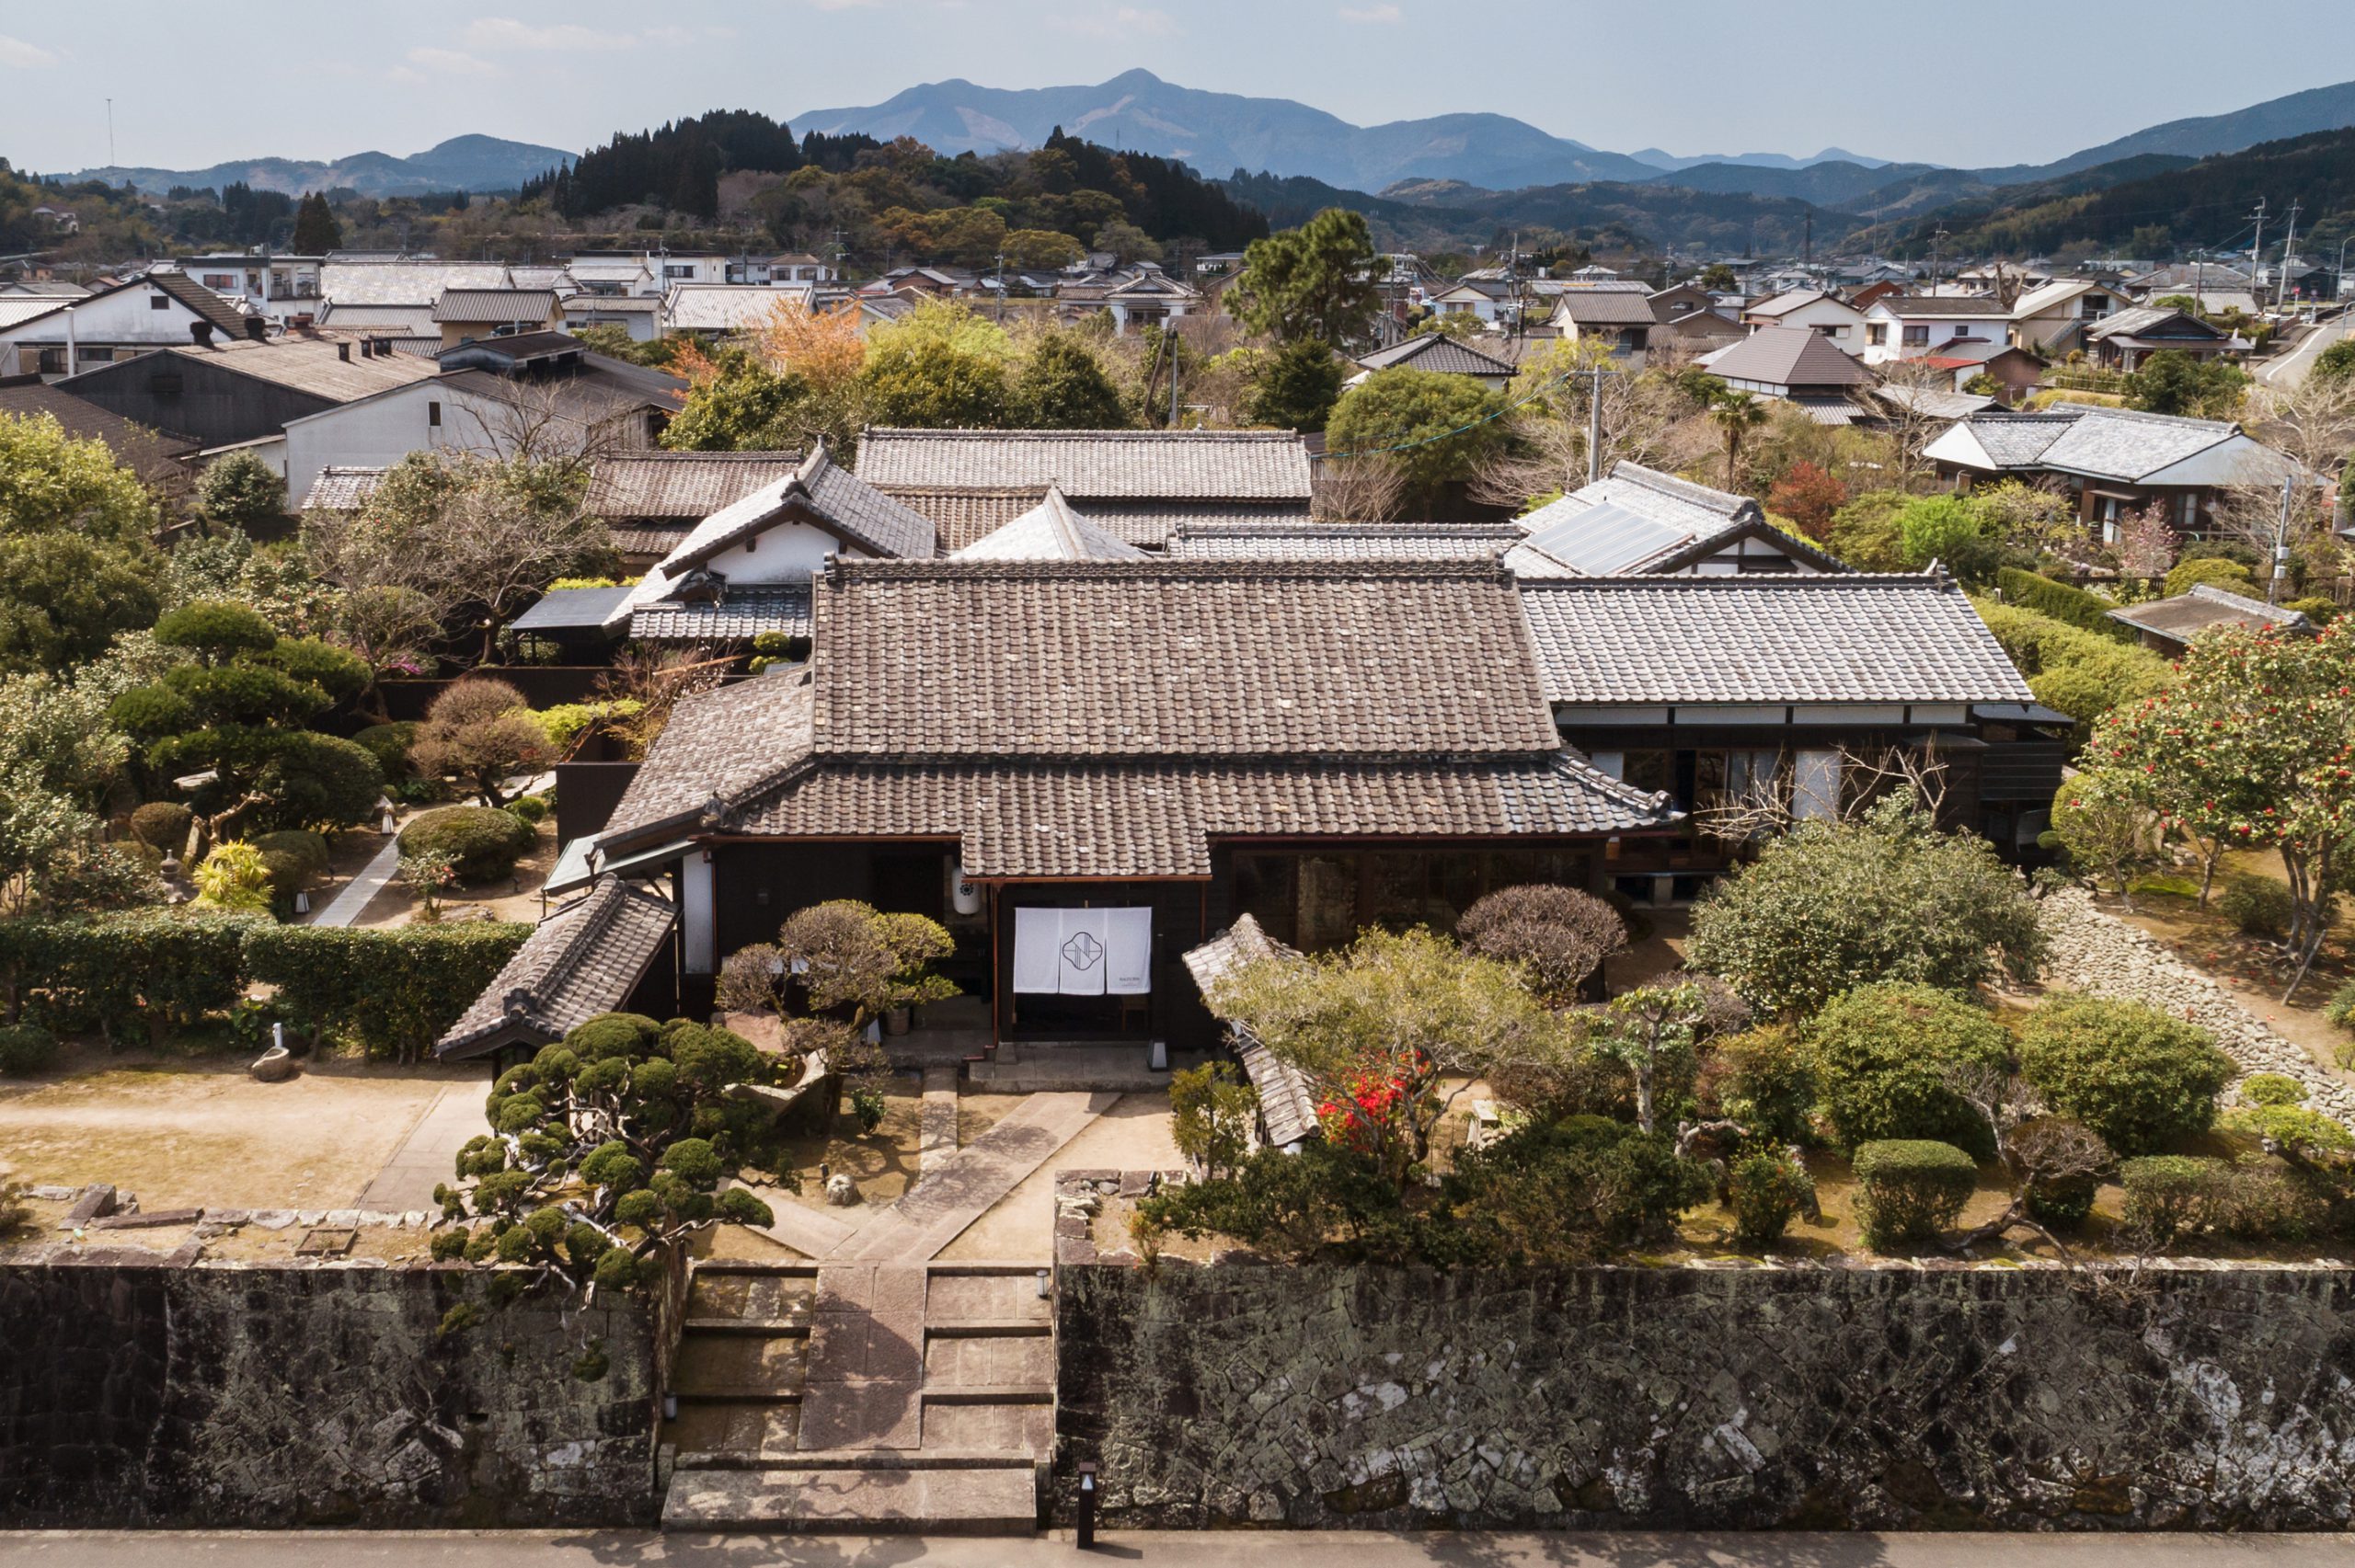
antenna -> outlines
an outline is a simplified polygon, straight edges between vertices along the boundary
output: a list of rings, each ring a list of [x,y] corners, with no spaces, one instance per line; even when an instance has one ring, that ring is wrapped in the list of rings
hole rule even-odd
[[[109,144],[109,167],[114,167],[117,164],[117,158],[114,124],[112,115],[112,97],[105,98]]]

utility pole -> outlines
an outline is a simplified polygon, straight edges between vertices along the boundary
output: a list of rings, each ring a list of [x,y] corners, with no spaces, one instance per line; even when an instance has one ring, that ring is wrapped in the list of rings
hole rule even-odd
[[[1812,209],[1804,213],[1803,266],[1812,268]]]
[[[2296,474],[2283,479],[2278,515],[2271,571],[2268,583],[2268,604],[2277,603],[2289,554],[2288,536],[2294,486],[2299,482]]]
[[[109,96],[105,101],[106,105],[109,144],[109,166],[116,166],[117,157],[115,133],[112,114],[112,100]]]
[[[1934,232],[1932,238],[1931,280],[1934,292],[1938,280],[1941,251],[1941,242],[1950,234],[1941,224]]]
[[[2256,227],[2251,248],[2251,280],[2252,290],[2259,286],[2262,268],[2261,254],[2266,200],[2261,197],[2252,218]]]
[[[2282,309],[2285,298],[2289,267],[2293,259],[2294,249],[2295,222],[2302,204],[2298,200],[2294,199],[2289,214],[2287,233],[2280,271],[2277,279],[2277,291],[2276,310]]]
[[[1180,417],[1179,390],[1179,350],[1183,344],[1176,326],[1177,317],[1173,315],[1165,322],[1164,332],[1170,348],[1171,383],[1168,429],[1175,430],[1178,428]]]
[[[1588,485],[1592,486],[1600,481],[1600,385],[1604,371],[1600,365],[1590,371],[1590,407],[1588,453]]]

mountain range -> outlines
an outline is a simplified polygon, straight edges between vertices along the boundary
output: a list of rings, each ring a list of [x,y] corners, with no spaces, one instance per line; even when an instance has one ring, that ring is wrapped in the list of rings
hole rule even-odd
[[[175,186],[217,189],[240,181],[255,189],[294,194],[346,188],[372,197],[513,190],[528,178],[574,162],[574,155],[555,148],[470,133],[451,138],[424,152],[401,157],[372,150],[328,162],[270,156],[224,162],[202,169],[172,170],[152,167],[111,166],[85,170],[67,178],[101,180],[112,186],[129,182],[140,189],[160,195]]]

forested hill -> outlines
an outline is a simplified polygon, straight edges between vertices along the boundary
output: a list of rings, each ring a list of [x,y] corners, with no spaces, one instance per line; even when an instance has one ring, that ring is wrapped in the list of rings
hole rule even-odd
[[[911,246],[938,252],[933,258],[986,265],[1009,235],[1028,234],[1008,260],[1017,265],[1042,265],[1056,235],[1071,245],[1093,246],[1108,227],[1125,224],[1159,245],[1189,240],[1212,250],[1236,249],[1269,231],[1266,218],[1178,162],[1113,150],[1056,132],[1034,151],[945,157],[908,137],[887,144],[861,133],[793,135],[789,127],[759,113],[720,110],[639,133],[625,133],[525,186],[522,200],[544,197],[568,218],[584,219],[639,202],[709,220],[720,212],[723,180],[734,174],[768,177],[757,201],[777,235],[872,231],[886,243],[928,235],[947,245]]]

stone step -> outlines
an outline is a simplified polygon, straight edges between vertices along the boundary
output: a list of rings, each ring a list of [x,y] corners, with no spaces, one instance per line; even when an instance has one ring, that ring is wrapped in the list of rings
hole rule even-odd
[[[814,1279],[818,1271],[816,1264],[752,1259],[733,1259],[714,1258],[694,1260],[691,1272],[696,1275],[775,1276]]]
[[[994,1470],[1035,1466],[1038,1461],[1027,1453],[1005,1448],[948,1446],[924,1449],[852,1448],[802,1450],[772,1456],[748,1450],[680,1451],[675,1458],[675,1469],[724,1470],[794,1469],[814,1471],[924,1471]]]
[[[684,1321],[683,1331],[691,1334],[699,1333],[718,1336],[805,1337],[810,1333],[810,1324],[806,1321],[799,1322],[766,1319],[743,1319],[725,1317],[691,1317]]]
[[[673,1531],[757,1531],[788,1533],[904,1533],[1028,1536],[1037,1530],[1039,1505],[1036,1468],[1027,1461],[983,1468],[913,1468],[875,1464],[824,1469],[799,1462],[787,1469],[675,1469],[661,1513],[664,1529]]]
[[[1040,1337],[1051,1335],[1053,1326],[1051,1320],[1042,1316],[1036,1318],[976,1319],[927,1324],[926,1333],[933,1338]]]
[[[799,1388],[783,1388],[767,1385],[715,1385],[704,1388],[674,1388],[669,1392],[681,1405],[722,1403],[734,1404],[798,1404],[804,1397]]]
[[[1023,1404],[1052,1404],[1055,1391],[1050,1385],[1019,1384],[1016,1385],[964,1385],[921,1389],[920,1399],[925,1404],[996,1405]]]

